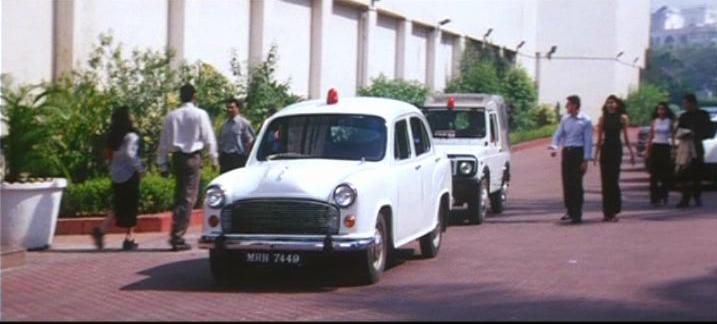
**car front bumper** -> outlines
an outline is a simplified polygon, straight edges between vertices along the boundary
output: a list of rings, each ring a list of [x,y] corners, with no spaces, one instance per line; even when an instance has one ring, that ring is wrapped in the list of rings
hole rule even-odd
[[[315,252],[337,252],[366,250],[372,246],[374,242],[374,238],[348,238],[334,237],[329,235],[325,236],[285,236],[263,235],[224,234],[220,235],[203,235],[199,240],[198,247],[205,249],[218,249],[252,251],[292,251]]]
[[[456,203],[460,203],[465,202],[475,197],[478,191],[479,187],[479,181],[475,177],[453,176],[453,186],[452,190],[454,199]]]

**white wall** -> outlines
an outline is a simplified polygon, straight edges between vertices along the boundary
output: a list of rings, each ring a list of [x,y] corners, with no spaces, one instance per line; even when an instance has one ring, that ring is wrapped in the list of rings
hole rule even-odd
[[[369,65],[368,67],[369,79],[375,78],[382,74],[390,79],[395,78],[396,51],[398,20],[393,18],[382,15],[378,15],[376,26],[371,35],[371,42],[372,49],[369,53]]]
[[[280,82],[289,81],[291,91],[303,97],[308,97],[309,91],[309,86],[311,30],[311,0],[283,0],[279,1],[264,1],[267,11],[264,30],[264,53],[267,53],[274,43],[277,47],[278,61],[275,76]]]
[[[53,53],[52,28],[53,15],[52,0],[1,0],[2,12],[2,57],[1,61],[3,73],[10,73],[15,84],[36,82],[42,80],[50,80],[52,76]]]
[[[355,8],[334,3],[333,7],[333,11],[330,16],[328,28],[324,27],[327,34],[327,44],[323,45],[328,54],[323,64],[322,75],[324,89],[319,92],[323,94],[330,88],[336,88],[341,96],[355,96],[357,88],[359,19],[359,11]]]
[[[245,68],[248,60],[249,36],[249,1],[215,0],[188,0],[185,9],[185,24],[184,55],[187,62],[192,63],[198,60],[211,64],[227,76],[231,76],[230,61],[234,52],[242,67]]]
[[[455,36],[442,33],[440,41],[438,45],[437,52],[435,79],[435,90],[442,91],[445,87],[446,83],[452,78],[453,60],[453,45]]]
[[[167,43],[167,16],[168,8],[167,1],[126,0],[118,1],[76,0],[74,4],[74,64],[86,64],[87,57],[93,48],[98,45],[98,34],[109,32],[114,37],[115,43],[122,43],[125,53],[129,54],[134,49],[144,49],[165,50]]]
[[[407,35],[408,39],[406,50],[406,70],[404,80],[416,80],[425,84],[427,57],[426,53],[429,31],[426,27],[414,24],[413,24],[411,33]]]

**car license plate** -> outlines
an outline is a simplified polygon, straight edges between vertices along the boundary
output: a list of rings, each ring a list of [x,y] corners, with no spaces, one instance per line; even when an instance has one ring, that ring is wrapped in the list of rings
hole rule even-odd
[[[245,255],[245,260],[247,263],[264,264],[279,264],[298,265],[302,263],[303,259],[301,255],[297,253],[290,253],[268,252],[247,252]]]

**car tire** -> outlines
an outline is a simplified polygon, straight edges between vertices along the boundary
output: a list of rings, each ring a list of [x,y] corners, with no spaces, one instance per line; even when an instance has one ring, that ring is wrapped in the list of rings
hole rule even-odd
[[[210,249],[209,253],[210,269],[215,283],[221,285],[225,285],[233,282],[234,276],[236,276],[238,267],[227,250],[213,248],[215,249]]]
[[[502,213],[504,209],[507,202],[508,191],[509,187],[509,181],[507,175],[504,175],[500,190],[495,193],[491,194],[491,211],[494,213]]]
[[[436,226],[432,231],[421,237],[419,241],[420,245],[421,253],[424,258],[434,258],[438,253],[443,239],[442,236],[444,228],[443,224],[445,217],[446,212],[445,207],[441,202],[437,216],[437,222]]]
[[[475,195],[468,202],[468,219],[471,224],[482,224],[484,221],[487,213],[487,209],[489,202],[488,183],[485,177],[479,181],[478,185],[478,189]]]
[[[361,253],[360,264],[358,268],[360,272],[358,277],[361,284],[372,284],[378,281],[382,275],[388,259],[388,249],[389,245],[387,233],[387,229],[385,217],[382,213],[379,213],[376,223],[374,235],[374,243],[365,251]]]

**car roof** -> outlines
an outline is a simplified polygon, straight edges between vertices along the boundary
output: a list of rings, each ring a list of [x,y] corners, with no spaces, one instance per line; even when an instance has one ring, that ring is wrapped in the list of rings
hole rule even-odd
[[[491,103],[499,104],[503,102],[503,98],[498,95],[478,93],[447,93],[443,94],[437,94],[426,99],[424,106],[427,108],[443,108],[447,106],[447,103],[450,97],[454,98],[456,107],[492,107]]]
[[[355,114],[372,115],[381,117],[388,121],[393,120],[401,116],[411,112],[421,114],[420,110],[414,106],[405,102],[387,98],[365,97],[340,97],[337,104],[327,104],[325,99],[311,100],[305,101],[290,105],[276,113],[273,117],[278,117],[307,114]]]

